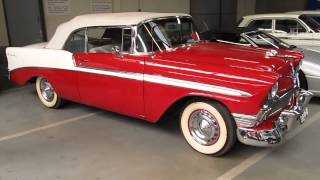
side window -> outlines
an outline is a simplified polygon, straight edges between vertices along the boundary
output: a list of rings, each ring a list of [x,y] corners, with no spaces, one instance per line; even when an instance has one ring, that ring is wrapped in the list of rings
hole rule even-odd
[[[122,28],[116,28],[96,27],[91,27],[93,28],[88,28],[87,34],[88,42],[87,46],[88,50],[88,53],[111,53],[113,47],[118,46],[120,49],[122,46]]]
[[[129,53],[131,48],[132,42],[132,30],[130,29],[123,29],[123,37],[122,52],[124,52]]]
[[[153,47],[154,44],[152,39],[144,25],[140,25],[138,29],[138,33],[136,39],[136,51],[139,52],[143,53],[152,52],[154,48]]]
[[[81,52],[85,52],[85,38],[86,30],[84,29],[77,31],[70,35],[65,44],[63,49],[72,53]]]
[[[289,33],[306,32],[306,30],[298,21],[294,20],[276,20],[276,25],[275,29],[279,31],[283,31]]]
[[[265,19],[263,20],[255,20],[251,22],[248,26],[249,28],[262,29],[272,29],[272,20],[270,19]]]

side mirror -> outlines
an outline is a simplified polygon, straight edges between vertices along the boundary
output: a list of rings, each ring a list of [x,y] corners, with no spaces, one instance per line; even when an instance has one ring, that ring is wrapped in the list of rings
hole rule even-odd
[[[123,57],[119,46],[115,46],[111,49],[112,53],[113,54],[118,57]]]

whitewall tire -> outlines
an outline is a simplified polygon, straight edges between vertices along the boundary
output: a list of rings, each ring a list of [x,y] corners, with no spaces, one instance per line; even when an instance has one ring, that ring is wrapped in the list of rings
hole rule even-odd
[[[44,105],[49,108],[58,108],[62,105],[62,101],[63,101],[57,94],[54,90],[53,86],[51,85],[49,81],[42,77],[38,77],[36,81],[36,90],[39,98],[43,105]]]
[[[227,109],[222,105],[218,103],[214,102],[206,101],[193,101],[186,106],[182,113],[180,121],[181,129],[185,139],[192,148],[201,153],[209,155],[217,156],[221,156],[230,150],[233,146],[236,140],[236,126],[234,121]]]

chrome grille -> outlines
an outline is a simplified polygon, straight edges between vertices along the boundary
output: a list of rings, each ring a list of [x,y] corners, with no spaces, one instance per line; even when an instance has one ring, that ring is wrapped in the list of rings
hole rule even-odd
[[[269,117],[275,114],[285,108],[289,105],[295,92],[296,92],[297,88],[293,88],[282,95],[277,99],[278,100],[272,101],[267,104],[267,110],[266,117]]]

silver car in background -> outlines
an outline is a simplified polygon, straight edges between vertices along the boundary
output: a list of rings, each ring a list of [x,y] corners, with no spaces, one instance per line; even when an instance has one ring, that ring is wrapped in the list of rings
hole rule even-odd
[[[277,51],[285,50],[300,52],[303,52],[305,56],[304,59],[299,76],[300,84],[301,88],[311,91],[316,96],[320,97],[320,52],[313,50],[300,48],[293,45],[290,45],[276,37],[273,36],[267,33],[262,30],[254,30],[252,31],[240,29],[235,32],[220,32],[210,31],[210,33],[207,32],[205,36],[202,36],[202,39],[207,40],[214,41],[222,43],[226,43],[245,46],[249,46],[257,48],[268,48],[276,51],[272,51],[277,53]],[[210,34],[210,37],[207,36]]]

